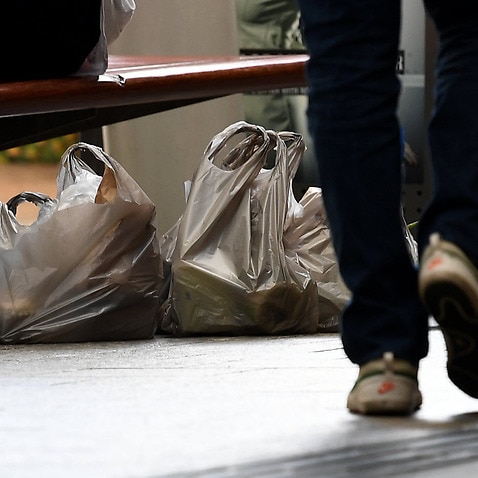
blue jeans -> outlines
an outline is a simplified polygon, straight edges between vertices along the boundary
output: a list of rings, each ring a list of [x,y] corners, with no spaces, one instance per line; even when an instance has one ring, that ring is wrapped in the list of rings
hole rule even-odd
[[[311,54],[307,72],[310,89],[308,119],[318,162],[325,203],[342,276],[352,292],[352,301],[343,313],[341,327],[344,350],[352,361],[360,365],[391,351],[398,357],[416,364],[428,352],[428,315],[419,299],[417,291],[417,271],[411,260],[404,239],[401,218],[402,173],[401,164],[400,129],[397,114],[400,85],[396,75],[396,66],[401,16],[401,0],[299,0],[306,44]],[[478,263],[478,140],[478,54],[478,19],[470,0],[427,0],[425,4],[440,32],[441,48],[437,66],[438,73],[436,106],[429,133],[434,172],[433,200],[420,222],[419,249],[423,249],[430,233],[436,231],[461,247]]]

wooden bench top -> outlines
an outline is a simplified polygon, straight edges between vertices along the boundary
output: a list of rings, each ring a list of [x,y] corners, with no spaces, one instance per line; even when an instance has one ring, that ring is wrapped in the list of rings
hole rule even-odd
[[[0,83],[0,149],[7,148],[110,124],[232,94],[306,86],[305,69],[307,54],[281,55],[214,57],[151,57],[111,56],[106,74],[99,77],[71,77],[58,79],[7,83]]]

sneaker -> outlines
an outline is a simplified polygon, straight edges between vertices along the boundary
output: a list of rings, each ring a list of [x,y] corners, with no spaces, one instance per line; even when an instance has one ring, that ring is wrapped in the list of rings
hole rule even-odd
[[[418,388],[417,373],[417,368],[406,361],[395,359],[393,353],[387,351],[381,359],[374,360],[360,367],[359,376],[348,397],[347,408],[352,412],[367,415],[408,415],[420,408],[422,401],[422,396]]]
[[[423,255],[419,275],[419,295],[428,308],[443,332],[448,354],[447,369],[450,380],[465,393],[478,399],[478,271],[461,249],[455,245],[440,238],[439,234],[435,233],[430,238],[430,242]]]

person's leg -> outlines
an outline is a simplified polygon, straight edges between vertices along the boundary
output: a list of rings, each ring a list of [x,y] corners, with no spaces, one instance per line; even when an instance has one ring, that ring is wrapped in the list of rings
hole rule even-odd
[[[473,3],[466,0],[426,0],[425,4],[437,27],[440,39],[440,45],[437,63],[437,75],[435,107],[429,129],[430,148],[434,175],[432,199],[419,224],[419,246],[421,257],[419,284],[420,294],[442,328],[448,349],[448,371],[450,379],[461,389],[472,396],[478,398],[478,159],[478,33],[478,14]]]
[[[433,179],[433,200],[421,219],[419,227],[419,246],[422,250],[432,232],[439,232],[443,239],[453,242],[463,249],[476,265],[478,262],[478,12],[474,3],[467,0],[426,0],[425,5],[436,24],[440,39],[440,45],[437,66],[436,96],[435,107],[429,129],[429,139],[434,174]]]
[[[399,82],[395,73],[400,25],[400,0],[329,1],[325,0],[301,0],[300,4],[305,38],[310,55],[308,77],[310,90],[308,114],[309,126],[314,142],[327,212],[341,272],[354,297],[343,314],[341,328],[344,350],[352,362],[362,365],[388,352],[415,365],[426,355],[428,348],[428,316],[417,295],[417,272],[411,261],[404,239],[401,218],[401,196],[402,192],[400,130],[396,114],[399,91]]]

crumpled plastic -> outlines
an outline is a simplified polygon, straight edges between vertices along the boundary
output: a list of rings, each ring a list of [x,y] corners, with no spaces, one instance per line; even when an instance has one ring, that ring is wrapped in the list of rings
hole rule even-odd
[[[179,336],[196,335],[245,335],[298,334],[337,330],[337,308],[333,308],[333,313],[322,304],[325,319],[321,320],[321,303],[328,304],[334,291],[331,286],[328,297],[320,298],[321,289],[316,281],[335,277],[336,268],[332,274],[330,263],[327,277],[322,263],[314,279],[306,261],[300,259],[301,254],[306,254],[308,238],[306,233],[292,231],[300,222],[312,216],[301,214],[307,209],[293,198],[291,184],[305,149],[302,136],[296,133],[267,131],[259,126],[240,121],[230,126],[211,140],[192,180],[185,212],[175,225],[160,239],[160,252],[166,269],[170,268],[169,283],[162,291],[162,314],[161,331]],[[310,245],[312,252],[331,250],[329,235],[320,238],[320,246]],[[239,142],[227,153],[222,150],[234,139]],[[317,221],[315,229],[320,236],[325,226]],[[246,134],[246,139],[237,140],[237,135]],[[266,167],[273,159],[273,167]]]
[[[54,200],[39,193],[23,193],[4,204],[0,202],[0,342],[5,344],[22,343],[75,342],[106,340],[127,340],[152,338],[157,330],[158,311],[162,272],[156,229],[153,225],[156,209],[151,201],[120,164],[97,147],[82,142],[70,147],[63,155],[57,179],[58,193]],[[19,224],[15,216],[15,207],[23,201],[31,201],[39,206],[39,218],[30,225]],[[105,166],[103,175],[96,174],[78,155],[87,153]]]
[[[341,312],[350,300],[351,294],[341,277],[329,227],[327,223],[327,216],[322,197],[322,190],[318,187],[309,187],[298,203],[292,196],[293,203],[289,208],[289,213],[284,233],[285,252],[290,258],[303,266],[309,273],[317,288],[319,298],[318,331],[325,332],[338,332]]]
[[[98,42],[89,54],[80,69],[75,76],[94,75],[102,75],[106,71],[108,64],[108,58],[109,54],[108,49],[120,35],[132,18],[136,7],[135,0],[102,0],[100,22],[101,28],[100,36]]]

